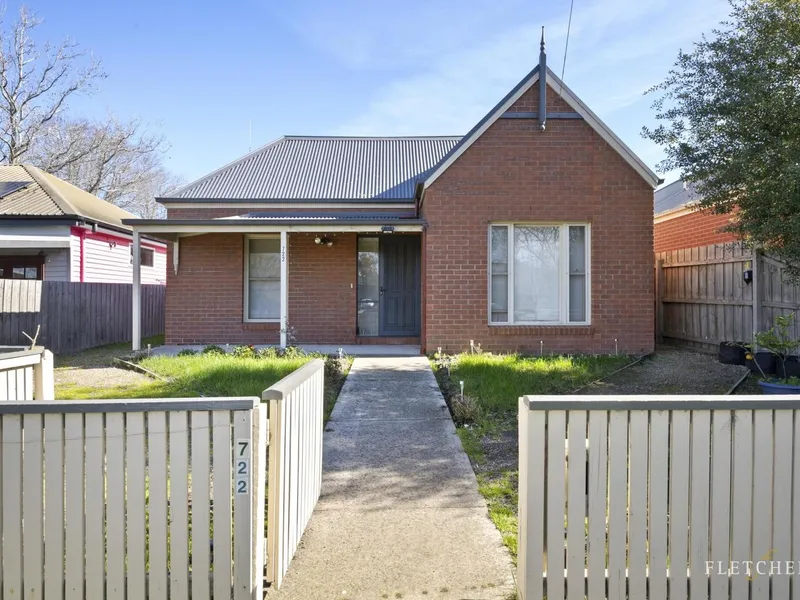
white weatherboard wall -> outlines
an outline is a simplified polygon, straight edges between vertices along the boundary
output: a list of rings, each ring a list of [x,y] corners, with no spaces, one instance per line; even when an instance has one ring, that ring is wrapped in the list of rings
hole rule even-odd
[[[132,283],[131,241],[123,237],[119,237],[114,241],[103,239],[96,239],[88,236],[83,240],[84,254],[84,283]],[[166,284],[166,253],[154,249],[154,263],[152,267],[142,266],[141,271],[142,277],[141,284]],[[80,282],[81,245],[79,236],[73,235],[71,239],[70,268],[72,282]],[[143,247],[153,249],[153,245],[145,241]]]
[[[72,235],[70,239],[70,264],[69,269],[70,273],[70,277],[69,281],[76,282],[80,282],[80,263],[81,251],[80,240],[78,236]]]
[[[61,250],[46,250],[44,280],[49,281],[61,281],[66,282],[70,281],[70,253],[69,249],[63,249]]]

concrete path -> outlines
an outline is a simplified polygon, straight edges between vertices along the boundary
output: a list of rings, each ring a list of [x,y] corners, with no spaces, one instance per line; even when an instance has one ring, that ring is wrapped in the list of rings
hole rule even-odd
[[[514,598],[511,560],[488,516],[485,502],[476,489],[478,485],[426,357],[355,359],[325,432],[322,496],[280,590],[268,593],[268,598],[299,600],[372,599],[503,600]]]

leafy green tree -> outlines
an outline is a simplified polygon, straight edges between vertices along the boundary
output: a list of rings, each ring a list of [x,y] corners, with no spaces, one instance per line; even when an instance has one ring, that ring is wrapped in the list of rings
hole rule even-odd
[[[644,128],[643,135],[664,147],[667,157],[658,167],[664,172],[678,168],[685,180],[695,183],[700,207],[722,214],[733,213],[729,229],[750,244],[772,252],[790,265],[789,273],[796,278],[800,275],[800,0],[731,0],[732,11],[728,19],[694,45],[690,52],[681,52],[665,80],[647,92],[658,96],[653,105],[659,125],[652,129]]]

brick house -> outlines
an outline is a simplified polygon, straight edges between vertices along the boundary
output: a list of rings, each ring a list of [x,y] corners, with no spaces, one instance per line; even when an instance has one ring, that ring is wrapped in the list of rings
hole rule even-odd
[[[694,205],[698,199],[693,185],[680,179],[655,191],[654,196],[654,253],[718,244],[723,244],[737,241],[736,235],[720,230],[730,223],[730,216],[697,209]]]
[[[135,232],[170,239],[166,316],[166,343],[327,343],[340,344],[401,343],[419,345],[422,351],[468,349],[471,340],[490,351],[568,351],[598,353],[651,351],[654,337],[652,193],[660,180],[546,65],[543,51],[538,65],[465,136],[371,138],[283,137],[204,177],[167,198],[159,198],[169,212],[166,220],[130,220]],[[139,339],[134,325],[134,348]]]

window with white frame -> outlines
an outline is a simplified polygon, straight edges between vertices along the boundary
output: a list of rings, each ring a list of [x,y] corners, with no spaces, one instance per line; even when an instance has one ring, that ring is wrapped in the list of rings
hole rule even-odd
[[[589,293],[588,277],[590,260],[589,227],[585,224],[540,225],[518,224],[499,224],[490,226],[490,324],[585,324],[589,322]]]
[[[245,273],[245,313],[247,321],[279,321],[280,314],[280,238],[251,237],[246,240]]]

